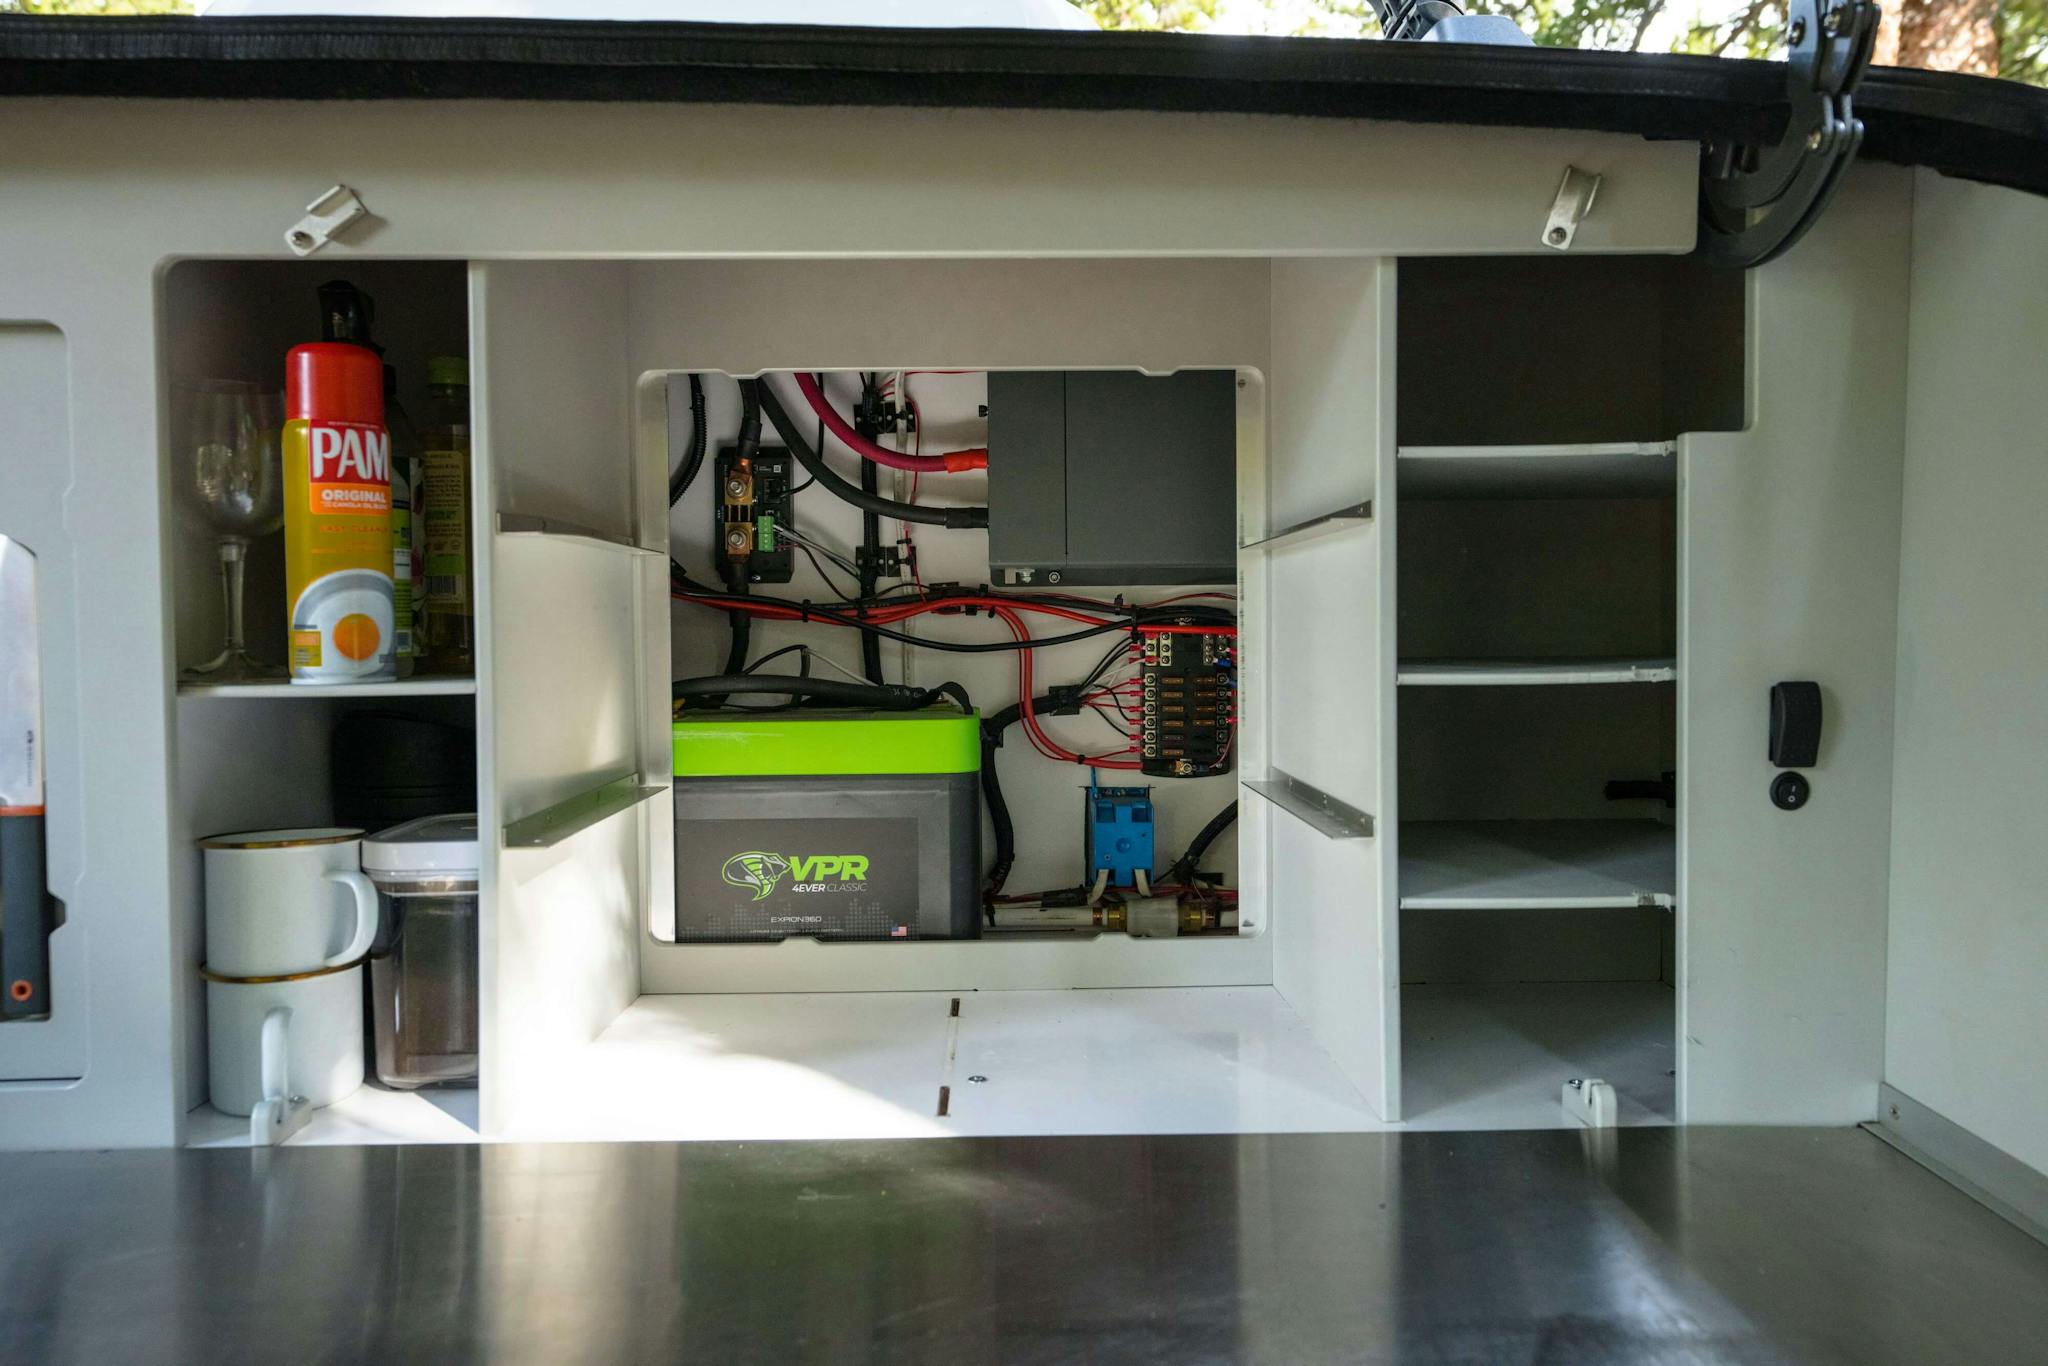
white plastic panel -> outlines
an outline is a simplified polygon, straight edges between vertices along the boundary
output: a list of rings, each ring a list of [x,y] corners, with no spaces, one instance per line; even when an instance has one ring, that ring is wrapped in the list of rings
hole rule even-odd
[[[1295,780],[1375,819],[1373,839],[1337,839],[1282,810],[1261,813],[1270,842],[1266,865],[1274,941],[1274,984],[1383,1119],[1398,1119],[1398,916],[1392,892],[1394,846],[1393,771],[1392,526],[1383,500],[1373,520],[1313,539],[1284,541],[1245,551],[1246,581],[1262,587],[1244,610],[1267,615],[1257,673],[1266,683],[1262,778]],[[1282,261],[1274,264],[1271,435],[1265,473],[1267,530],[1371,499],[1388,478],[1393,458],[1394,265],[1388,261]]]
[[[474,274],[488,318],[477,347],[493,377],[492,450],[495,511],[525,518],[554,520],[615,537],[630,538],[638,516],[627,432],[633,377],[627,359],[625,263],[501,263],[479,268]]]
[[[920,255],[969,256],[1531,252],[1567,163],[1604,175],[1598,206],[1580,227],[1573,252],[1685,252],[1695,241],[1697,147],[1621,134],[1252,116],[1056,111],[751,106],[438,102],[430,127],[411,103],[46,101],[9,139],[6,158],[14,184],[48,175],[69,203],[48,208],[115,238],[126,232],[123,196],[190,193],[194,223],[159,212],[164,234],[141,250],[281,254],[280,232],[340,173],[376,215],[322,255],[366,251],[393,256]],[[81,192],[76,173],[81,145],[120,155]],[[308,175],[305,148],[321,148],[323,171]],[[45,209],[13,203],[32,225]]]
[[[1535,686],[1669,683],[1676,678],[1676,663],[1670,659],[1628,659],[1624,660],[1452,661],[1404,661],[1398,668],[1398,683],[1402,686]]]
[[[1572,821],[1410,822],[1402,831],[1400,903],[1404,909],[1475,909],[1526,910],[1550,907],[1631,907],[1652,903],[1670,906],[1677,886],[1674,829],[1650,820]]]
[[[486,1136],[515,1132],[552,1070],[604,1028],[638,994],[638,927],[648,879],[647,809],[668,799],[626,808],[545,848],[507,848],[503,830],[620,779],[666,766],[650,719],[666,708],[647,696],[648,660],[667,656],[665,600],[649,604],[650,570],[661,558],[631,545],[642,532],[630,429],[632,386],[624,361],[624,298],[618,267],[515,262],[471,267],[473,333],[481,340],[471,371],[479,600],[478,716],[481,781],[481,1125]],[[491,530],[497,508],[568,520],[626,540]]]
[[[1884,1030],[1885,918],[1893,752],[1893,678],[1904,408],[1909,177],[1878,166],[1860,167],[1798,250],[1750,275],[1751,427],[1746,433],[1681,437],[1679,835],[1680,1118],[1687,1122],[1848,1124],[1875,1114]],[[1815,679],[1823,688],[1827,721],[1808,806],[1781,812],[1767,797],[1775,772],[1767,757],[1768,688],[1780,679]]]
[[[2048,501],[2048,436],[2039,377],[2048,341],[2048,201],[1926,174],[1916,179],[1898,653],[1897,757],[1893,800],[1885,1080],[1907,1096],[2037,1170],[2048,1170],[2048,869],[2040,820],[2048,802],[2048,543],[2040,529]]]

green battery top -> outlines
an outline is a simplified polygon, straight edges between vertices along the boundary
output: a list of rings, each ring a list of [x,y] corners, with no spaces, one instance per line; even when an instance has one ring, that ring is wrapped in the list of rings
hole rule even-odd
[[[716,711],[686,716],[673,722],[673,772],[677,778],[718,777],[931,775],[979,772],[980,763],[979,716],[945,706],[913,711],[877,712],[814,710],[765,715]]]

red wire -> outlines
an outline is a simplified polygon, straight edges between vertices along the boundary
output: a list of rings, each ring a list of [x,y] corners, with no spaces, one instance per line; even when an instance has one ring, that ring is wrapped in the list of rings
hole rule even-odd
[[[888,449],[864,437],[830,404],[816,380],[809,373],[799,372],[794,376],[798,389],[826,428],[846,446],[864,459],[899,469],[932,472],[953,472],[987,467],[986,449],[956,451],[933,457],[910,455]]]

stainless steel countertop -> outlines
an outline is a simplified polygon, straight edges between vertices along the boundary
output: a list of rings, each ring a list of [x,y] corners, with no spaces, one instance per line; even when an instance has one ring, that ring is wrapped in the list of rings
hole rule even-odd
[[[0,1155],[0,1362],[632,1361],[1237,1362],[2038,1362],[2048,1357],[2048,1249],[1857,1130],[1698,1129],[1462,1134],[1441,1133],[724,1144],[508,1145]]]

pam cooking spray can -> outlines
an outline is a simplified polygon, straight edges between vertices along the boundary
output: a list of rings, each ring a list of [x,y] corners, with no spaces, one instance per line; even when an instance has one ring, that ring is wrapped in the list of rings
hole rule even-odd
[[[396,675],[389,437],[384,422],[381,359],[366,348],[339,342],[297,346],[288,354],[283,459],[286,483],[285,527],[290,669],[293,683],[330,684],[393,679]]]

